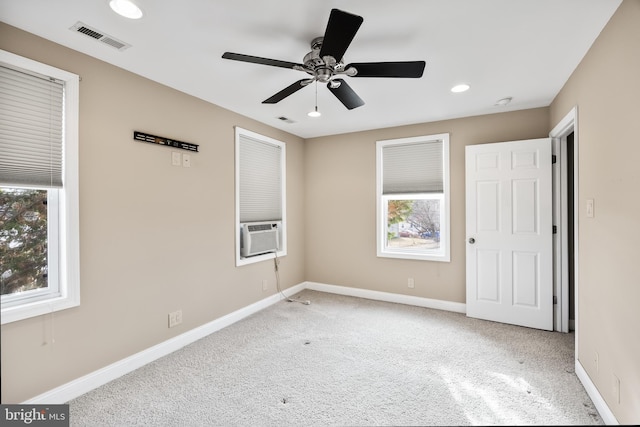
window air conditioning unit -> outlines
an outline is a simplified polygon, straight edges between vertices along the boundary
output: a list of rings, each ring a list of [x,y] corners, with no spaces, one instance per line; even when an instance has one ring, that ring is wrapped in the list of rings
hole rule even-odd
[[[258,222],[242,223],[241,236],[241,257],[248,257],[272,252],[276,252],[279,248],[279,232],[280,222]]]

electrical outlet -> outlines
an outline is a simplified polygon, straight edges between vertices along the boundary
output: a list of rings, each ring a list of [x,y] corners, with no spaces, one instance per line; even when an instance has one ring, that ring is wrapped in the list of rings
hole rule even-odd
[[[191,167],[190,155],[188,154],[183,154],[182,157],[182,166],[186,168]]]
[[[168,318],[168,328],[172,328],[176,326],[181,323],[182,323],[182,314],[181,310],[179,310],[169,313]]]
[[[410,278],[412,277],[408,278],[408,287],[410,288],[414,288],[415,286],[414,278]]]
[[[267,279],[263,279],[262,282],[262,290],[264,291],[268,290],[268,281]]]

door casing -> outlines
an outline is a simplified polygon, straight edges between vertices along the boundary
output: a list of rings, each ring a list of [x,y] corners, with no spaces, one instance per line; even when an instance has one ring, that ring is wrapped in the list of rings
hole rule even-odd
[[[573,249],[574,253],[573,275],[574,279],[574,301],[578,302],[578,219],[579,215],[578,178],[578,111],[576,105],[569,112],[553,129],[548,135],[552,138],[554,152],[558,160],[554,167],[554,223],[557,227],[557,233],[554,238],[554,294],[558,300],[554,310],[554,331],[570,332],[569,317],[569,258],[568,229],[569,221],[573,221],[574,235]],[[567,136],[573,132],[574,136],[573,147],[573,213],[573,218],[568,218],[568,208],[567,165],[569,160],[567,156]],[[576,332],[578,328],[578,304],[575,304],[574,312]],[[576,356],[578,346],[576,333]]]

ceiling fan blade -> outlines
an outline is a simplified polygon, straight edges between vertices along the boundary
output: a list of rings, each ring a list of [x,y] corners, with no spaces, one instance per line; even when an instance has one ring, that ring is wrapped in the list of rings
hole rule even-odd
[[[329,82],[328,82],[327,86],[332,93],[343,103],[346,108],[350,110],[358,107],[364,105],[364,102],[343,79],[335,79]],[[332,87],[332,82],[338,82],[341,84],[336,88]]]
[[[291,62],[272,59],[253,56],[229,52],[225,52],[222,56],[222,58],[227,59],[246,62],[279,67],[292,69],[296,66],[303,67],[303,65],[301,64]]]
[[[264,104],[274,104],[278,102],[296,92],[306,86],[309,80],[310,79],[303,79],[294,83],[267,99],[262,102]]]
[[[385,77],[408,78],[418,78],[422,77],[426,63],[423,61],[406,61],[402,62],[382,62],[360,63],[351,63],[344,68],[348,70],[352,66],[358,71],[353,77]]]
[[[325,32],[320,53],[320,57],[331,56],[339,62],[349,46],[363,21],[363,17],[352,14],[336,9],[332,9]]]

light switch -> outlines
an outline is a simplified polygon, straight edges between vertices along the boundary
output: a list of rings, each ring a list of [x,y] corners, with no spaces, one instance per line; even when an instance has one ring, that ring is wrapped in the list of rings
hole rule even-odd
[[[594,216],[594,200],[592,199],[587,199],[586,202],[586,216],[589,218],[593,218]]]
[[[183,154],[182,157],[182,166],[185,167],[190,167],[191,165],[190,159],[190,155],[188,154]]]
[[[180,166],[181,164],[181,153],[177,152],[171,152],[172,157],[172,165],[175,166]]]

